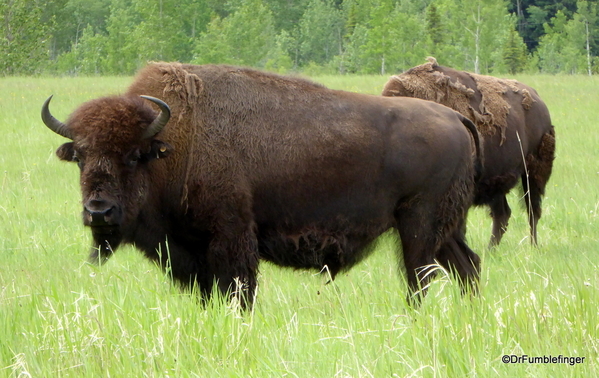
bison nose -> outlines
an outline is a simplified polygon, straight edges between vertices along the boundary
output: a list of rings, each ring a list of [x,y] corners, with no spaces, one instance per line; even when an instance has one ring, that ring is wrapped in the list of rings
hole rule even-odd
[[[117,207],[109,201],[103,200],[89,200],[84,207],[84,223],[89,226],[105,226],[118,224],[118,214]]]

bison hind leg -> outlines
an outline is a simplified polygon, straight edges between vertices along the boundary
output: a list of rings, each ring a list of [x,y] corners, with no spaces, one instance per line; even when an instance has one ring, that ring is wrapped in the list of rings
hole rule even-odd
[[[490,212],[493,222],[491,238],[489,244],[489,248],[492,248],[498,245],[507,229],[511,214],[511,210],[506,198],[505,194],[496,194],[489,204],[490,208]]]

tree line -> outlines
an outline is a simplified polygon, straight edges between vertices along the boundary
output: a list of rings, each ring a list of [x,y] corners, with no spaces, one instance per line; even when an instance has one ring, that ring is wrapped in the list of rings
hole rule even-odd
[[[435,56],[440,64],[481,73],[541,72],[546,73],[593,74],[599,71],[599,32],[598,1],[458,0],[7,0],[0,0],[0,71],[1,75],[64,74],[130,75],[149,61],[176,61],[194,63],[225,63],[257,67],[279,72],[302,71],[309,74],[330,73],[391,74],[422,63],[427,56]]]

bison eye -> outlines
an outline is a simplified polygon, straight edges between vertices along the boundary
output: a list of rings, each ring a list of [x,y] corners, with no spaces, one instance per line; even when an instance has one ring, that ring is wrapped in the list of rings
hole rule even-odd
[[[126,164],[131,167],[135,167],[140,160],[141,156],[141,155],[138,149],[129,154],[126,159]]]
[[[74,153],[72,159],[73,162],[77,163],[78,166],[81,170],[83,166],[83,162],[80,158],[76,153]]]

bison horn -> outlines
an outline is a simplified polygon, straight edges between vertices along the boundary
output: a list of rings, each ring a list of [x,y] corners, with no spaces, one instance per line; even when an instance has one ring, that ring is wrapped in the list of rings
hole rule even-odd
[[[49,104],[53,96],[52,94],[44,103],[42,108],[41,115],[43,121],[46,126],[53,131],[58,134],[69,139],[73,140],[73,137],[67,125],[57,119],[53,116],[51,114],[49,110]]]
[[[166,103],[159,99],[149,96],[142,95],[141,97],[150,101],[156,104],[160,108],[161,112],[148,127],[144,133],[143,138],[152,138],[161,131],[170,119],[171,112],[169,107]]]

